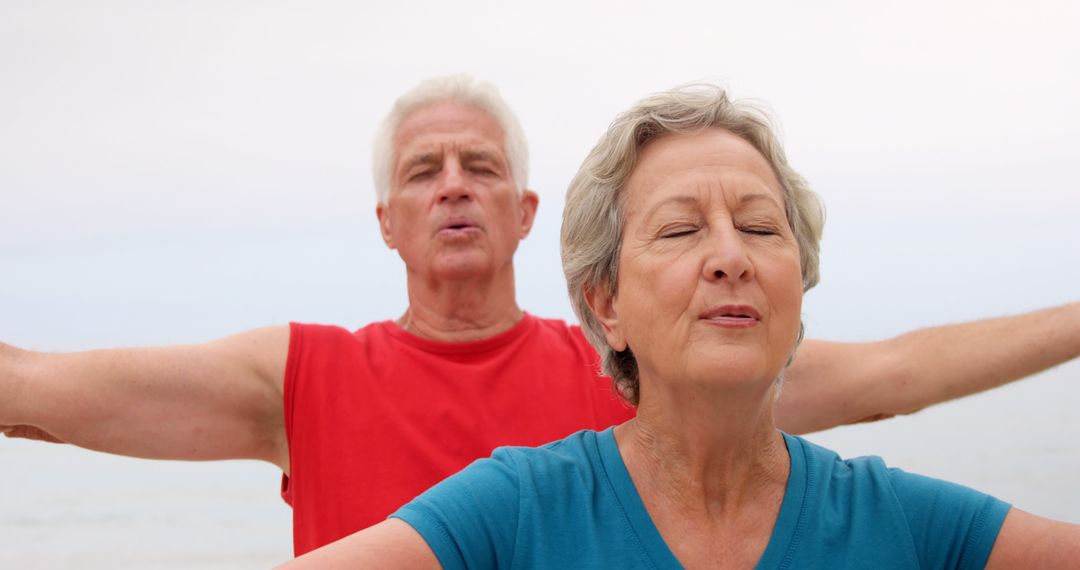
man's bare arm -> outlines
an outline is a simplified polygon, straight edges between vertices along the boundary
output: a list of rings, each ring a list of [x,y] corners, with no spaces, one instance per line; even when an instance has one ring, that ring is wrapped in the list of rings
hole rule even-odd
[[[924,329],[879,342],[848,343],[808,340],[799,348],[798,356],[788,371],[776,411],[777,424],[783,429],[795,433],[805,433],[847,424],[912,413],[928,406],[993,388],[1031,375],[1080,356],[1080,302],[1014,316]]]
[[[53,443],[67,443],[62,440],[45,431],[40,428],[28,425],[18,425],[10,426],[0,425],[0,432],[9,437],[45,441]]]
[[[285,439],[282,394],[290,328],[281,326],[250,331],[201,345],[103,350],[74,353],[38,353],[0,344],[0,425],[8,435],[45,439],[49,436],[89,449],[138,457],[200,460],[238,458],[264,459],[287,469],[287,445]],[[28,426],[42,430],[44,434],[33,433]]]

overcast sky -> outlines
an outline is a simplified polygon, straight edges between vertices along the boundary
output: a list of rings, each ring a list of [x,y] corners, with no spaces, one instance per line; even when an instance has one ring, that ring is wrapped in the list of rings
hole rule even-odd
[[[563,191],[580,161],[614,115],[647,93],[693,80],[720,80],[737,95],[766,101],[782,123],[790,159],[824,197],[828,210],[821,286],[807,298],[809,333],[843,339],[880,336],[923,324],[1008,312],[1075,299],[1080,279],[1080,198],[1074,173],[1080,156],[1080,19],[1072,2],[871,3],[704,3],[662,9],[660,3],[429,3],[71,2],[9,2],[0,3],[0,268],[0,339],[47,349],[204,339],[253,326],[301,319],[355,326],[398,315],[405,307],[402,264],[380,241],[374,222],[369,160],[373,130],[397,94],[430,75],[464,71],[495,82],[520,115],[531,143],[531,186],[542,195],[539,224],[518,255],[520,303],[537,314],[569,317],[555,245]]]
[[[571,318],[556,249],[564,186],[614,115],[648,93],[698,79],[722,82],[737,96],[764,100],[782,123],[789,158],[823,197],[828,210],[820,286],[806,297],[808,335],[849,340],[882,337],[925,325],[1013,312],[1080,299],[1080,110],[1080,9],[1075,2],[596,2],[255,2],[2,0],[0,18],[0,341],[46,350],[200,341],[257,326],[300,320],[359,327],[373,320],[397,317],[405,308],[403,266],[377,236],[369,160],[373,131],[397,95],[428,76],[463,71],[494,82],[520,116],[531,145],[531,187],[542,196],[538,222],[517,257],[519,302],[538,315]]]

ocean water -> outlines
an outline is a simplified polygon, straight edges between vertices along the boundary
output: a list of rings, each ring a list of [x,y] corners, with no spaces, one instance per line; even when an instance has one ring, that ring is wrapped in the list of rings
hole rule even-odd
[[[291,558],[291,509],[279,498],[280,472],[275,466],[249,461],[195,463],[140,460],[95,453],[76,448],[0,439],[0,467],[4,484],[0,486],[0,569],[130,568],[181,569],[225,569],[266,568]]]
[[[110,456],[69,447],[0,438],[0,569],[216,569],[266,568],[291,557],[291,512],[278,496],[280,472],[268,464],[238,461],[206,463],[149,461]],[[883,456],[890,465],[962,483],[1000,497],[1030,512],[1080,524],[1080,495],[1072,486],[1080,469],[1076,439],[1080,431],[1080,362],[1073,362],[1022,382],[905,417],[869,424],[843,427],[808,437],[847,456],[874,454]]]
[[[881,455],[890,466],[963,484],[998,497],[1034,514],[1080,524],[1080,495],[1074,487],[1080,468],[1080,445],[1076,442],[1080,429],[1080,361],[1074,361],[1025,380],[981,394],[936,406],[912,415],[875,423],[841,427],[807,436],[810,440],[838,451],[842,456]]]

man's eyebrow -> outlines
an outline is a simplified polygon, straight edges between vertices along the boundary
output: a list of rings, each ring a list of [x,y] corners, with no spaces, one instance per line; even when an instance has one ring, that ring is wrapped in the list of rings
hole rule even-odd
[[[461,157],[463,161],[487,161],[496,164],[502,164],[503,162],[496,153],[481,149],[466,149],[461,152]]]
[[[440,162],[439,157],[435,152],[423,152],[410,157],[404,162],[402,169],[404,170],[408,170],[416,166],[423,165],[437,164]]]

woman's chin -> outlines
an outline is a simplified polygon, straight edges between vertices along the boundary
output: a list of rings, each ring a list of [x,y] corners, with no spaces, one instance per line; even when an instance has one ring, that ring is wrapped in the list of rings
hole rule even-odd
[[[704,356],[689,364],[686,369],[685,380],[724,391],[740,392],[750,389],[757,388],[763,391],[771,387],[784,364],[765,357],[760,349],[726,347],[723,352]]]
[[[719,354],[708,356],[706,362],[713,367],[717,376],[728,377],[733,381],[741,383],[770,382],[775,379],[776,374],[783,363],[773,358],[759,347],[728,347]]]

